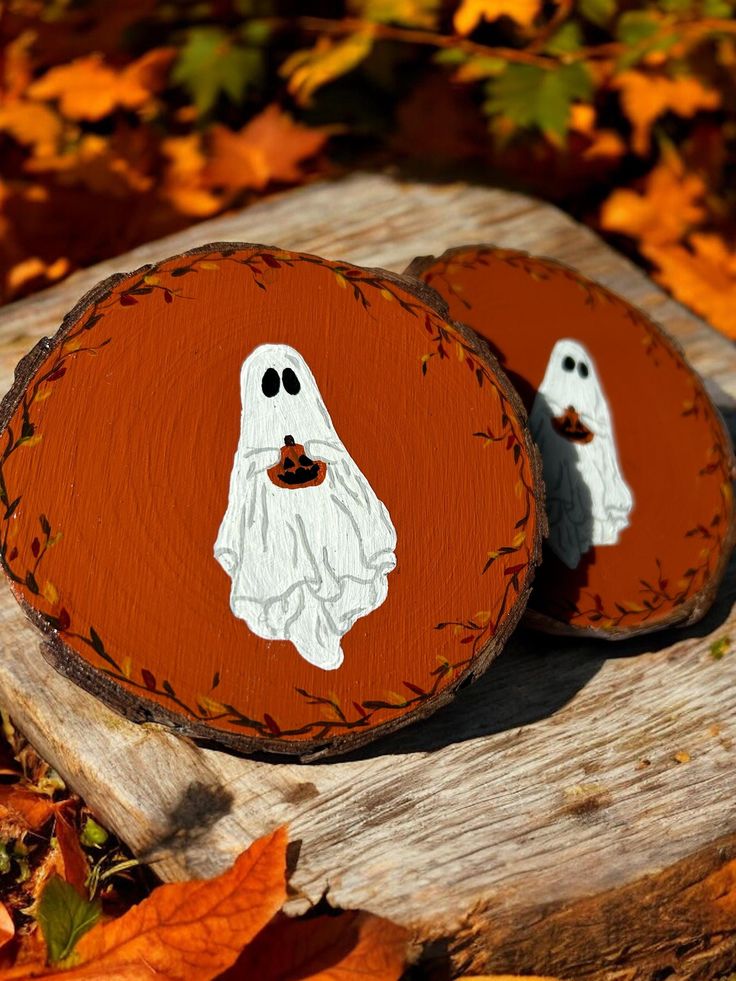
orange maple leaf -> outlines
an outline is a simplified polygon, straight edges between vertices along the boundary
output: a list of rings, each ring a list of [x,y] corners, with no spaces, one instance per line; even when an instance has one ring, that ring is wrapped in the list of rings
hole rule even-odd
[[[716,109],[720,103],[720,93],[708,88],[693,76],[681,76],[677,78],[647,74],[633,69],[622,73],[613,80],[612,87],[620,91],[622,108],[632,124],[632,148],[637,154],[645,155],[649,152],[651,128],[655,120],[665,112],[670,111],[684,117],[691,117],[700,109]]]
[[[665,286],[679,300],[707,319],[711,324],[732,338],[736,339],[736,251],[730,251],[719,235],[705,233],[694,233],[689,237],[688,245],[670,243],[663,245],[648,243],[642,244],[642,254],[656,266],[655,278]]]
[[[15,100],[0,107],[0,130],[8,133],[20,144],[31,147],[34,156],[51,155],[56,151],[63,127],[62,120],[52,109],[45,105],[23,100]]]
[[[0,785],[0,822],[24,826],[24,830],[39,831],[55,812],[55,806],[49,798],[21,787],[12,785]]]
[[[463,0],[454,15],[454,27],[458,34],[465,36],[469,34],[477,27],[481,20],[492,21],[503,16],[507,16],[522,26],[527,27],[531,25],[538,14],[541,6],[540,0]]]
[[[293,920],[281,914],[247,947],[232,967],[222,975],[220,981],[241,981],[245,978],[256,978],[260,981],[286,981],[292,979],[303,981],[356,981],[369,978],[373,981],[394,981],[402,975],[405,964],[409,935],[405,928],[365,912],[348,911],[335,916],[322,916],[307,920]]]
[[[119,918],[95,926],[81,938],[71,957],[72,967],[65,971],[25,966],[11,969],[3,975],[4,981],[23,981],[34,978],[98,981],[135,980],[151,976],[166,981],[209,981],[231,966],[244,947],[272,920],[287,898],[285,876],[287,833],[283,827],[256,842],[238,858],[230,870],[215,878],[161,885],[146,899]]]
[[[310,128],[297,123],[276,104],[271,104],[237,133],[217,123],[211,130],[211,158],[205,171],[205,178],[210,185],[235,191],[247,188],[262,189],[272,182],[293,183],[303,175],[299,164],[316,154],[325,143],[327,136],[323,130]]]
[[[704,197],[707,189],[703,180],[698,176],[685,170],[683,163],[674,152],[669,152],[657,166],[647,175],[641,193],[626,188],[615,190],[602,205],[600,220],[601,226],[607,230],[626,234],[640,241],[656,245],[661,245],[679,240],[686,231],[705,218]]]
[[[60,183],[68,185],[82,184],[95,194],[111,194],[117,196],[127,196],[131,191],[140,193],[151,189],[154,182],[152,177],[142,171],[138,162],[132,161],[125,156],[125,150],[130,150],[122,136],[112,140],[95,134],[85,134],[75,148],[57,155],[34,158],[26,161],[25,170],[33,174],[56,173]]]
[[[152,95],[163,87],[168,69],[176,53],[173,48],[152,49],[134,62],[120,70],[107,65],[98,52],[53,68],[27,88],[30,98],[44,101],[58,100],[60,110],[68,119],[93,121],[101,119],[116,109],[140,110],[150,102]]]

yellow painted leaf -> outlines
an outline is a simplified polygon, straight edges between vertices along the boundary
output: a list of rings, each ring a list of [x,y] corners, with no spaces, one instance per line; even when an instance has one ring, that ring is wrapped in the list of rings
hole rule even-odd
[[[26,447],[32,447],[38,445],[42,439],[42,434],[36,434],[27,439],[20,441],[18,445]]]
[[[201,261],[196,264],[198,268],[210,271],[219,271],[220,267],[217,263],[208,261]]]
[[[160,284],[160,276],[151,274],[144,277],[144,281],[146,284],[154,286]]]
[[[335,277],[338,283],[342,288],[346,288],[347,284],[347,280],[343,276],[338,273],[334,273]]]
[[[383,298],[390,302],[393,301],[393,297],[391,293],[386,289],[380,289],[380,293]]]
[[[59,594],[54,584],[50,581],[46,581],[42,589],[42,593],[45,599],[54,607],[59,602]]]
[[[526,536],[526,532],[522,530],[517,533],[512,542],[512,547],[517,547],[521,545],[525,540]]]
[[[121,662],[121,668],[123,675],[127,678],[132,678],[132,658],[129,656],[125,656]]]

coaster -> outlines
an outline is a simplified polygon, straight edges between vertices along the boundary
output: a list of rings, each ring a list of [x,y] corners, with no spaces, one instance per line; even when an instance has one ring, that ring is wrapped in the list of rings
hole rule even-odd
[[[713,601],[734,543],[733,452],[727,432],[701,381],[673,340],[631,304],[562,264],[516,251],[485,246],[467,246],[415,261],[408,271],[432,286],[448,301],[451,316],[470,325],[486,340],[518,390],[529,413],[532,431],[543,458],[550,535],[527,615],[530,624],[552,632],[587,632],[611,639],[700,620]]]
[[[261,246],[219,243],[102,282],[80,301],[52,340],[43,340],[19,365],[14,386],[1,407],[0,495],[5,506],[0,533],[2,564],[16,597],[47,636],[46,651],[59,670],[132,719],[169,723],[184,733],[250,752],[259,750],[305,755],[345,751],[431,712],[487,667],[518,620],[528,597],[544,524],[537,511],[542,478],[521,403],[501,371],[470,331],[447,320],[447,308],[432,290],[389,273]]]

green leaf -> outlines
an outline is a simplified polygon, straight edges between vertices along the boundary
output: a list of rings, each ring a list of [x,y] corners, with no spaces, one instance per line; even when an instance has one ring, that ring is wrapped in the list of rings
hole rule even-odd
[[[468,54],[460,48],[451,47],[441,49],[434,54],[433,60],[436,64],[454,66],[462,64],[468,60]]]
[[[652,17],[645,11],[628,11],[619,18],[616,30],[617,39],[627,45],[638,45],[658,32],[660,28],[660,22]]]
[[[0,874],[5,874],[10,871],[11,865],[11,861],[7,851],[6,842],[0,841]]]
[[[263,55],[258,49],[236,46],[226,32],[216,27],[200,27],[191,29],[172,71],[172,80],[186,89],[191,96],[199,115],[207,113],[223,93],[235,103],[241,101],[248,86],[259,80],[263,69]]]
[[[81,896],[73,886],[57,875],[53,875],[48,881],[42,892],[38,907],[37,917],[47,946],[49,961],[56,965],[70,955],[80,938],[96,924],[101,914],[101,906],[99,902],[91,902]]]
[[[591,78],[585,66],[581,62],[547,69],[532,65],[509,64],[503,74],[487,83],[486,91],[488,97],[483,108],[489,114],[499,114],[521,127],[538,128],[549,135],[561,138],[565,135],[569,120],[571,102],[575,100],[586,100],[591,97],[593,88]]]
[[[580,49],[582,42],[582,32],[579,23],[571,19],[565,23],[550,37],[545,46],[545,51],[554,55],[562,55],[577,51]]]
[[[85,824],[80,836],[81,844],[86,847],[101,847],[106,843],[109,837],[108,832],[91,817],[87,817]]]
[[[598,26],[604,26],[608,24],[616,10],[616,0],[579,0],[577,7],[582,16],[592,23]]]
[[[732,0],[703,0],[702,5],[702,13],[704,17],[723,18],[728,18],[734,14],[736,6]]]

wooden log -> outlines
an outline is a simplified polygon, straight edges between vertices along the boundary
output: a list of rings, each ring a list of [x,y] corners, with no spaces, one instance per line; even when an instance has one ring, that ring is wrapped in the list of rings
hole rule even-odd
[[[0,701],[34,743],[104,819],[167,879],[218,872],[254,837],[286,821],[298,849],[293,910],[305,909],[324,895],[336,906],[366,908],[409,925],[428,944],[427,959],[452,970],[532,971],[572,978],[711,978],[732,970],[735,957],[736,778],[734,765],[736,662],[730,639],[736,637],[736,579],[732,565],[713,608],[699,625],[609,645],[591,640],[539,638],[520,633],[480,680],[431,718],[338,761],[305,765],[247,760],[195,745],[158,726],[130,724],[54,672],[39,654],[37,636],[6,591],[1,607]],[[489,241],[564,260],[647,310],[677,336],[723,410],[733,418],[736,360],[732,346],[656,288],[640,271],[557,210],[519,196],[479,188],[400,185],[385,176],[357,176],[340,184],[315,185],[152,245],[5,310],[0,325],[7,366],[40,335],[51,332],[74,296],[106,274],[216,239],[278,240],[281,245],[401,270],[412,257],[472,241]]]
[[[41,341],[17,368],[15,384],[0,406],[0,497],[0,563],[18,601],[46,637],[44,649],[58,669],[134,721],[156,721],[242,751],[283,753],[311,758],[351,750],[446,705],[458,687],[478,677],[504,646],[526,605],[546,523],[538,518],[542,473],[518,396],[476,335],[448,319],[446,306],[435,292],[413,279],[268,246],[229,243],[202,247],[97,284],[71,311],[51,341]],[[488,425],[498,434],[497,446],[477,434]]]

